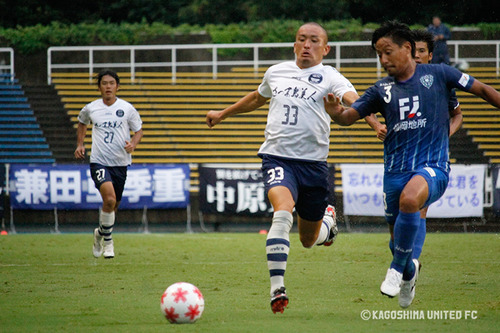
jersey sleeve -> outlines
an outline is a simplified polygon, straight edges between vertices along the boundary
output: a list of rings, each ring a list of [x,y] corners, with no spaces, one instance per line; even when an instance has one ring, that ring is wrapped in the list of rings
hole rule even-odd
[[[350,106],[355,109],[359,114],[361,119],[373,113],[377,113],[379,111],[380,107],[379,95],[376,86],[371,86],[373,87],[368,88],[362,96]]]
[[[142,127],[142,121],[140,117],[139,112],[132,106],[130,106],[131,110],[129,119],[128,121],[130,129],[134,132],[135,132],[139,131]]]
[[[271,88],[269,84],[269,73],[271,69],[271,67],[266,70],[262,83],[259,85],[258,89],[258,93],[262,96],[266,98],[271,98],[272,96],[272,92]]]
[[[345,93],[348,92],[352,92],[357,93],[356,89],[354,87],[351,83],[351,82],[335,69],[331,67],[333,71],[331,86],[331,90],[334,95],[338,97],[342,100]]]
[[[451,88],[457,88],[464,91],[469,91],[475,79],[468,74],[464,73],[453,67],[445,64],[440,64],[441,67],[445,75],[447,83]]]
[[[86,104],[81,110],[78,116],[78,121],[83,124],[88,125],[90,124],[90,119],[89,104]]]

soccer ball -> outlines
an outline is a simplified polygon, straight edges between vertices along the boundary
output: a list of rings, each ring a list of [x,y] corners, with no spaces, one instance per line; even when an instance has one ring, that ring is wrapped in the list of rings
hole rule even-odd
[[[455,67],[458,69],[463,72],[468,70],[470,67],[469,63],[465,60],[462,60],[460,59],[456,62]]]
[[[182,324],[183,323],[193,323],[201,317],[204,309],[204,298],[198,287],[186,282],[179,282],[173,284],[166,289],[161,298],[161,309],[163,314],[170,323]]]

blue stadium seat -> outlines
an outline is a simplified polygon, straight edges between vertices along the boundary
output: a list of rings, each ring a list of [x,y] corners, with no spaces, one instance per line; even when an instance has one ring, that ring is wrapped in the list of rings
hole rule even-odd
[[[55,163],[55,159],[51,150],[44,137],[33,111],[21,86],[9,75],[0,74],[0,163]]]

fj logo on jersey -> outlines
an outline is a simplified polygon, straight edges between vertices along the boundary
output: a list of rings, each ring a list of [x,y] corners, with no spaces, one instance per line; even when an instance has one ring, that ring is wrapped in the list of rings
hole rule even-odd
[[[124,115],[124,111],[120,109],[119,108],[116,112],[116,116],[119,117],[123,117]]]
[[[425,75],[420,78],[420,83],[421,81],[422,85],[428,89],[430,89],[433,83],[433,76],[431,75]]]
[[[318,84],[322,82],[323,78],[321,74],[313,73],[315,74],[311,74],[308,79],[309,82],[314,84]]]

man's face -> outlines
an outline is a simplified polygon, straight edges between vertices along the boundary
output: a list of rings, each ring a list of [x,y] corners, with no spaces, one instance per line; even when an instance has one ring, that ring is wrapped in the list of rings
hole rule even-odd
[[[296,55],[296,62],[299,68],[307,68],[315,66],[321,63],[323,59],[329,52],[330,48],[327,44],[327,37],[325,31],[319,26],[312,24],[307,24],[300,27],[296,35],[296,40],[294,44],[294,52]]]
[[[378,40],[375,45],[375,48],[381,64],[389,75],[397,77],[402,74],[409,64],[411,60],[411,46],[410,42],[406,42],[401,46],[393,42],[391,38],[387,37],[383,37]]]
[[[115,97],[119,86],[116,81],[112,76],[108,75],[104,75],[101,80],[100,82],[99,89],[101,93],[101,96],[105,99],[110,99]]]
[[[423,64],[429,64],[431,61],[432,57],[432,53],[429,52],[428,47],[426,42],[421,41],[417,41],[415,42],[416,46],[415,59],[416,63]]]

